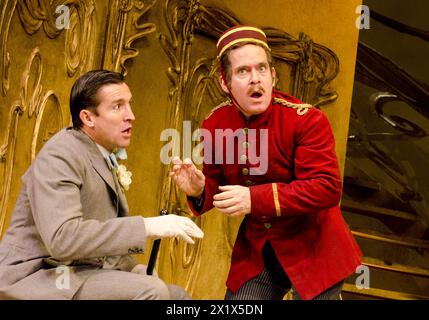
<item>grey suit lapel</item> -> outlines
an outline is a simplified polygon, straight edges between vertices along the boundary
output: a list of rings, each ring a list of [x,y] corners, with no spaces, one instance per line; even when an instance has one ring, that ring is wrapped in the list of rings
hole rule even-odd
[[[124,194],[122,190],[117,177],[116,174],[113,173],[113,178],[115,183],[117,187],[117,192],[119,199],[119,214],[120,216],[124,216],[128,214],[128,205]]]
[[[128,214],[128,205],[125,196],[120,188],[120,186],[115,173],[110,170],[107,161],[103,156],[100,151],[97,147],[94,141],[93,141],[83,132],[79,131],[75,131],[76,137],[85,143],[88,147],[88,152],[89,158],[93,167],[100,176],[105,182],[109,186],[116,196],[115,200],[117,205],[118,213],[121,217]]]
[[[118,197],[118,192],[116,187],[112,173],[109,169],[105,159],[101,154],[99,150],[95,148],[91,148],[93,149],[88,152],[92,166],[106,183],[114,192]]]
[[[116,173],[110,168],[110,164],[108,164],[108,160],[102,156],[98,149],[96,150],[100,156],[94,155],[90,155],[91,162],[94,168],[114,192],[116,196],[116,201],[117,211],[119,216],[123,216],[128,214],[128,205],[124,194],[121,189]]]

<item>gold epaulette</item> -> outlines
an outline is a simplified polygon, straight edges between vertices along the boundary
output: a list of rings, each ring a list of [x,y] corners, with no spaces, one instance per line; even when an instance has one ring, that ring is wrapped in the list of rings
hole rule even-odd
[[[205,120],[209,118],[214,112],[220,108],[225,106],[230,105],[232,104],[231,100],[227,100],[214,107],[205,118]]]
[[[285,106],[290,108],[297,109],[297,114],[301,116],[305,114],[311,108],[313,108],[313,106],[309,104],[307,104],[301,103],[303,104],[293,103],[288,101],[280,98],[274,98],[274,104],[281,104]]]

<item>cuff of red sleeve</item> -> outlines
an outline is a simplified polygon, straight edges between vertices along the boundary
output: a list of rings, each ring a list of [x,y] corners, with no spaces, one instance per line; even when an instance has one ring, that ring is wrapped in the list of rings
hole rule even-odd
[[[280,206],[277,188],[277,183],[272,183],[270,184],[266,184],[251,186],[249,187],[250,191],[251,203],[251,215],[262,218],[276,217],[281,215]]]

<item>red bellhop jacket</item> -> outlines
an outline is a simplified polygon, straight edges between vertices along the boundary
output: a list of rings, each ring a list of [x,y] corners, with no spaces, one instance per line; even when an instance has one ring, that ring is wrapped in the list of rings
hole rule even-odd
[[[191,209],[195,215],[199,215],[213,208],[213,196],[219,192],[218,185],[241,185],[250,187],[251,203],[251,213],[245,216],[239,231],[233,250],[230,270],[226,285],[232,292],[236,292],[246,281],[259,274],[263,268],[262,249],[266,241],[270,241],[277,257],[294,286],[303,299],[311,299],[353,273],[360,264],[361,252],[342,216],[339,206],[342,187],[332,131],[328,120],[322,111],[305,104],[293,97],[274,90],[271,104],[263,114],[251,117],[247,120],[233,104],[223,104],[213,110],[203,123],[202,127],[209,130],[214,138],[219,130],[232,129],[236,135],[234,142],[234,161],[226,161],[227,138],[211,143],[211,154],[207,154],[207,142],[204,143],[206,153],[203,169],[206,178],[204,203],[201,210],[197,212],[188,198]],[[262,152],[268,152],[268,164],[265,174],[262,166],[249,158],[256,153],[259,157]],[[269,139],[263,140],[258,132],[261,129],[267,129]],[[223,154],[223,161],[215,161],[216,155]],[[257,134],[249,135],[250,129],[256,129]],[[260,145],[265,141],[269,144],[265,149]],[[263,174],[251,174],[251,168],[258,172]]]

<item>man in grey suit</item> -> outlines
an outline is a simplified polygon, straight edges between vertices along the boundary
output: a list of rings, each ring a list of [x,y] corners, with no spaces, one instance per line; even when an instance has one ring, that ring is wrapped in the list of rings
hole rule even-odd
[[[117,173],[117,163],[111,152],[117,148],[125,148],[130,144],[132,125],[135,118],[130,105],[131,93],[121,74],[103,70],[96,70],[84,74],[74,83],[70,97],[70,109],[73,126],[60,131],[46,143],[22,178],[23,185],[9,227],[0,244],[0,299],[188,299],[187,293],[180,287],[166,284],[156,276],[145,275],[145,266],[136,263],[130,254],[143,253],[147,238],[179,237],[189,243],[195,243],[191,237],[202,238],[204,233],[188,218],[172,215],[156,217],[128,216],[128,206]]]

